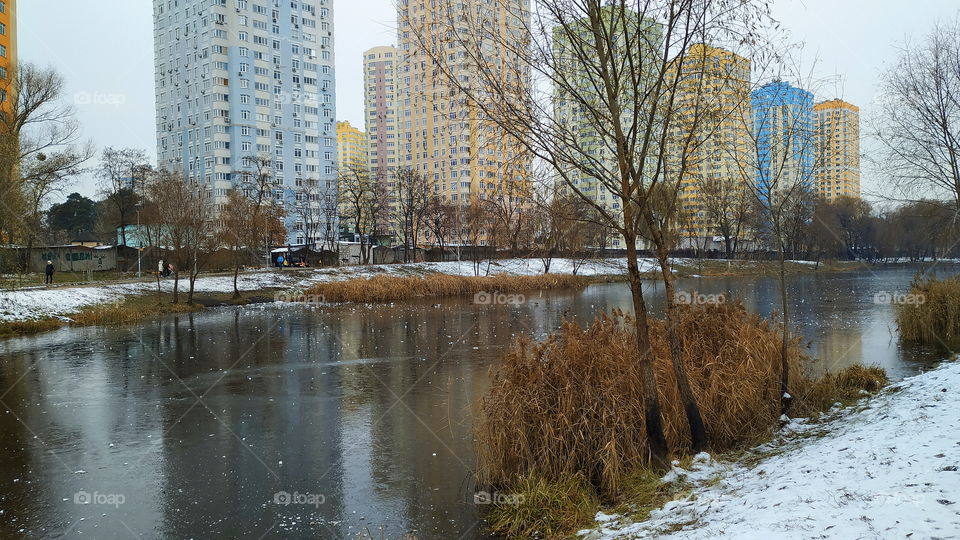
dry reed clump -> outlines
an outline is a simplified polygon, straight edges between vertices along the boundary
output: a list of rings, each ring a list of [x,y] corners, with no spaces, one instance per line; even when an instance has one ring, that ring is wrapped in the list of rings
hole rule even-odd
[[[934,277],[925,278],[918,276],[911,285],[909,294],[896,299],[896,319],[902,341],[947,349],[960,343],[960,276],[954,276],[941,280]]]
[[[172,313],[183,313],[194,312],[204,309],[199,305],[158,303],[150,297],[130,298],[120,302],[93,305],[84,308],[78,313],[71,316],[74,325],[84,326],[122,324],[138,322],[149,317]]]
[[[827,410],[837,402],[846,405],[856,401],[865,395],[878,392],[888,383],[888,378],[886,373],[881,367],[854,365],[836,373],[829,373],[816,380],[806,380],[801,384],[792,409],[792,414],[800,416],[810,416]]]
[[[323,298],[324,302],[339,303],[347,302],[366,303],[391,302],[417,297],[441,297],[473,295],[482,292],[512,293],[524,291],[583,287],[588,281],[581,276],[550,274],[534,276],[499,275],[483,277],[457,276],[441,274],[434,274],[423,277],[376,276],[370,279],[360,278],[339,282],[326,283],[315,285],[305,292],[306,296]]]
[[[505,357],[482,404],[477,427],[479,482],[492,485],[512,485],[515,478],[532,475],[551,481],[582,473],[604,500],[615,501],[621,494],[623,479],[633,471],[649,467],[649,450],[645,434],[643,407],[643,386],[631,319],[617,314],[598,318],[588,329],[567,321],[560,332],[539,345],[522,338]],[[719,305],[680,308],[679,321],[685,365],[714,451],[755,443],[769,434],[779,420],[780,334],[772,324],[749,312],[738,302]],[[680,455],[691,451],[689,432],[670,361],[665,322],[652,319],[650,331],[666,436],[672,450]],[[799,340],[792,341],[788,350],[792,373],[800,374],[805,357],[800,351]]]
[[[66,322],[60,319],[52,318],[46,318],[37,320],[11,321],[0,322],[0,338],[21,337],[41,333],[58,329],[65,326]]]
[[[485,517],[491,528],[508,538],[550,538],[561,537],[567,532],[591,525],[597,509],[599,501],[583,475],[575,475],[550,482],[534,476],[521,477],[513,486],[518,493],[503,496],[508,502],[493,506]]]

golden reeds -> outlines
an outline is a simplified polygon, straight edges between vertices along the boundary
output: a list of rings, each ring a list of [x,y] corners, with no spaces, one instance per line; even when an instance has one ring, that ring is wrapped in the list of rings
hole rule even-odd
[[[551,274],[532,276],[499,275],[480,277],[435,274],[422,277],[376,276],[370,279],[358,278],[344,281],[318,284],[305,291],[306,296],[321,298],[326,302],[337,303],[347,302],[366,303],[390,302],[419,297],[443,297],[472,295],[482,292],[494,292],[507,294],[525,291],[581,287],[588,281],[581,276]]]
[[[942,280],[932,277],[925,278],[919,277],[915,278],[908,294],[898,295],[885,292],[885,300],[893,303],[896,307],[896,318],[901,338],[905,342],[927,345],[949,350],[960,343],[960,276],[954,276]]]
[[[534,476],[552,482],[582,473],[604,501],[617,501],[623,493],[625,478],[650,464],[643,414],[643,385],[630,320],[619,314],[601,316],[588,329],[567,321],[560,332],[538,345],[523,337],[505,356],[480,407],[476,433],[478,448],[478,480],[481,485],[510,486],[519,478]],[[746,310],[739,302],[698,307],[680,307],[679,320],[685,366],[709,435],[711,451],[722,451],[752,445],[768,437],[779,424],[780,328]],[[671,449],[678,455],[690,454],[689,431],[670,361],[665,321],[651,320],[651,334],[665,433]],[[789,392],[806,409],[827,400],[829,389],[863,381],[837,378],[815,390],[819,396],[813,400],[812,382],[803,376],[805,358],[796,339],[790,343],[788,353],[793,377]],[[876,377],[864,376],[868,389],[876,384]]]

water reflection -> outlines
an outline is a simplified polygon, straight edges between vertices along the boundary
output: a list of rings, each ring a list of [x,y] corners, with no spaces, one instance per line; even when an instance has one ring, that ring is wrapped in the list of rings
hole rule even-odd
[[[0,469],[0,537],[182,537],[351,538],[368,529],[378,539],[382,527],[386,538],[474,538],[483,536],[470,482],[474,456],[471,426],[474,406],[486,387],[489,368],[518,335],[546,336],[568,315],[588,323],[598,310],[630,309],[630,298],[624,284],[602,284],[577,292],[534,294],[521,306],[474,306],[470,299],[434,300],[393,305],[308,309],[286,306],[259,306],[169,317],[136,327],[66,329],[39,337],[2,342],[0,370],[0,449],[5,457]],[[795,277],[789,285],[797,328],[812,344],[811,353],[821,359],[813,369],[834,369],[858,362],[881,365],[897,378],[917,371],[937,356],[933,353],[901,349],[894,336],[891,308],[873,303],[877,291],[905,289],[914,271],[909,269]],[[767,316],[779,305],[776,281],[764,278],[682,279],[680,290],[739,295],[750,309]],[[123,504],[76,504],[77,495],[123,495]],[[662,288],[653,282],[647,287],[654,311],[663,310]]]

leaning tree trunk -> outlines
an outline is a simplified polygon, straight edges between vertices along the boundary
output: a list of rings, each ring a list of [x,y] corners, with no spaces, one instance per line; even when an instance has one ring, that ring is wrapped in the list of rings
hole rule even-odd
[[[682,345],[678,330],[679,318],[676,303],[673,280],[669,265],[668,255],[664,249],[658,249],[658,259],[665,287],[667,326],[671,360],[677,381],[678,388],[690,430],[693,452],[698,453],[704,450],[707,445],[707,435],[697,401],[691,387],[682,358]]]
[[[193,306],[194,301],[195,282],[199,272],[192,271],[189,276],[188,305]]]
[[[653,365],[653,357],[645,302],[643,296],[641,278],[637,260],[636,239],[624,234],[627,245],[627,261],[629,282],[634,306],[635,329],[640,371],[643,378],[644,396],[644,418],[651,454],[651,460],[655,469],[669,469],[669,448],[665,437],[657,383]]]

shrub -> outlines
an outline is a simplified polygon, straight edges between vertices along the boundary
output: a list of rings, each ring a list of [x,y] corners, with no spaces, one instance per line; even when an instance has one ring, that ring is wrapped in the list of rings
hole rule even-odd
[[[805,381],[800,390],[793,408],[794,414],[802,416],[814,415],[828,409],[838,402],[848,405],[863,397],[864,393],[875,393],[882,389],[888,382],[886,372],[881,368],[874,366],[867,367],[859,365],[853,365],[837,373],[829,373],[814,381]]]
[[[513,478],[530,474],[552,481],[582,473],[604,500],[613,501],[620,495],[622,478],[630,471],[649,467],[649,450],[645,432],[643,409],[643,385],[630,317],[602,315],[586,330],[573,322],[565,322],[560,332],[537,345],[524,338],[506,356],[481,404],[477,430],[480,482],[495,485],[507,484]],[[714,451],[750,444],[769,435],[779,419],[780,335],[777,328],[737,303],[680,308],[679,320],[683,359]],[[670,361],[665,322],[651,319],[651,337],[666,437],[672,450],[681,454],[691,451],[689,432]],[[805,359],[797,339],[788,346],[792,373],[800,374]]]
[[[201,311],[203,307],[198,305],[159,303],[150,296],[127,298],[119,302],[92,305],[85,307],[79,312],[71,316],[73,324],[81,326],[123,324],[138,322],[150,317],[171,313],[181,313]]]
[[[582,287],[588,282],[581,276],[551,274],[532,276],[501,275],[482,277],[458,276],[439,274],[434,274],[424,277],[375,276],[369,279],[359,278],[344,281],[318,284],[307,290],[304,295],[323,298],[327,302],[337,303],[346,302],[371,303],[398,301],[415,297],[440,297],[472,295],[481,292],[513,293],[522,291]]]
[[[960,275],[940,280],[934,277],[917,277],[912,282],[909,295],[896,303],[896,317],[901,339],[906,342],[934,346],[938,348],[947,349],[960,343]]]

